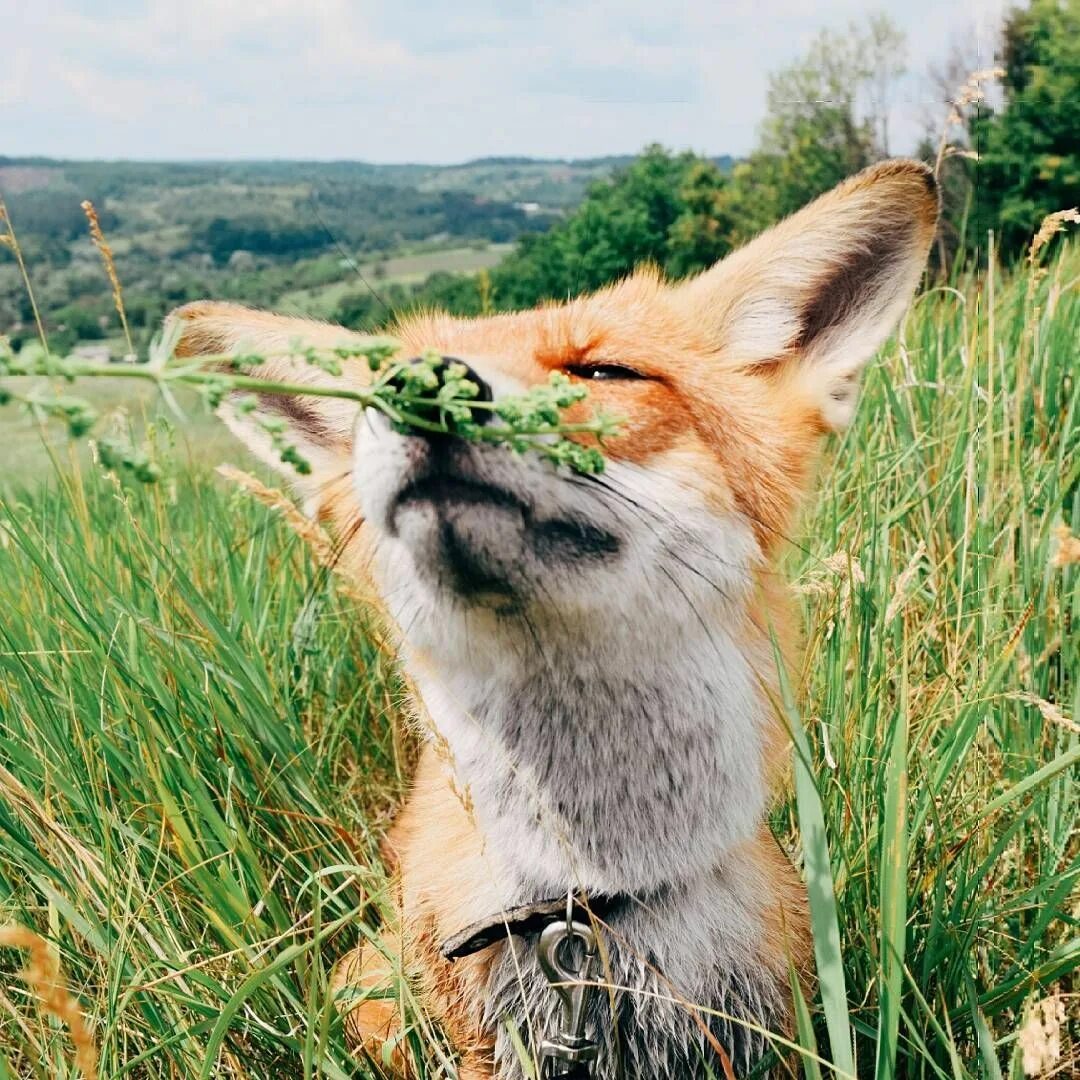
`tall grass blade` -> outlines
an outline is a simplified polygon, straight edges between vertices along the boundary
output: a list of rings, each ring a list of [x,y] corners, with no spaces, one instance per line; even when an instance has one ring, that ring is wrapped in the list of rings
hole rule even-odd
[[[810,745],[803,729],[779,646],[774,635],[773,644],[782,704],[794,746],[794,766],[796,803],[804,856],[804,871],[807,884],[814,949],[820,994],[829,1038],[833,1065],[841,1076],[856,1077],[835,891],[822,803],[814,778]]]
[[[880,940],[879,1010],[875,1080],[893,1080],[897,1075],[897,1042],[902,1004],[902,990],[906,944],[907,888],[907,809],[908,697],[906,658],[899,676],[899,692],[885,764],[885,796],[881,826],[881,849],[879,877],[881,930]]]

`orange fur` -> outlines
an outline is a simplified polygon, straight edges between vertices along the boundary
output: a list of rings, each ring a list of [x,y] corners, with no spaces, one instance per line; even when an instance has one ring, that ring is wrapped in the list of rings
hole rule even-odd
[[[649,376],[647,380],[591,383],[588,404],[626,419],[618,434],[603,449],[612,460],[633,462],[695,492],[719,511],[737,511],[750,522],[764,561],[756,572],[757,596],[745,614],[744,641],[770,656],[772,632],[792,668],[798,647],[797,622],[787,593],[769,566],[790,534],[813,475],[822,433],[836,424],[845,389],[859,374],[841,353],[831,359],[834,394],[822,394],[819,352],[834,343],[829,323],[817,338],[799,339],[800,328],[850,301],[865,237],[884,236],[895,246],[881,256],[896,259],[900,305],[914,286],[933,233],[938,203],[926,170],[910,163],[885,163],[849,181],[698,278],[673,287],[647,269],[590,297],[523,313],[464,320],[430,312],[410,318],[393,330],[407,357],[431,348],[529,386],[570,364],[618,362]],[[386,856],[397,876],[402,925],[388,930],[387,945],[398,944],[428,1008],[462,1053],[462,1076],[491,1077],[491,1039],[482,1026],[483,994],[493,949],[450,965],[438,953],[442,940],[499,909],[481,834],[433,743],[420,756],[411,794],[385,841]],[[330,346],[358,336],[332,327],[207,302],[180,309],[181,356],[236,351],[283,352],[295,341]],[[765,829],[733,856],[760,876],[767,945],[759,960],[783,982],[790,962],[801,973],[809,967],[809,935],[803,890],[790,865]],[[359,513],[350,485],[342,481],[305,488],[317,514],[343,536],[353,531]],[[372,1053],[395,1031],[393,1004],[368,998],[349,1013],[360,1042]],[[370,945],[339,974],[339,983],[370,990],[393,980],[393,965]],[[780,782],[788,747],[787,733],[778,719],[767,732],[764,769],[774,785]],[[314,382],[323,376],[286,356],[264,365],[266,377]],[[364,529],[346,554],[345,572],[360,577],[368,561]],[[317,481],[348,458],[330,451],[318,459]],[[761,671],[766,693],[775,691],[773,674]],[[894,320],[895,303],[880,318]],[[366,379],[358,364],[351,377]]]

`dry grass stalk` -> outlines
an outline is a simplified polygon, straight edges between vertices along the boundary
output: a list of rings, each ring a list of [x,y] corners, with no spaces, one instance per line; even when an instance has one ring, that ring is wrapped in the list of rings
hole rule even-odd
[[[1031,1005],[1026,1021],[1017,1036],[1022,1055],[1022,1067],[1025,1075],[1029,1077],[1046,1076],[1060,1060],[1062,1051],[1061,1040],[1061,1029],[1066,1019],[1065,1003],[1057,993]]]
[[[1030,601],[1025,607],[1002,652],[1002,658],[1011,657],[1021,641],[1024,630],[1035,612],[1034,601]]]
[[[307,544],[320,566],[330,566],[334,558],[333,546],[326,532],[313,520],[304,515],[287,495],[279,489],[270,487],[251,474],[231,465],[224,464],[217,467],[216,472],[224,478],[236,484],[254,496],[258,502],[279,514],[294,533]]]
[[[909,590],[912,582],[918,573],[926,552],[926,545],[924,541],[920,540],[907,566],[901,573],[896,581],[893,592],[886,611],[885,621],[888,625],[900,612],[907,603]]]
[[[1080,563],[1080,537],[1074,536],[1067,525],[1060,523],[1054,528],[1055,550],[1051,558],[1051,565],[1058,568],[1062,568]]]
[[[1045,721],[1062,727],[1068,731],[1080,734],[1080,725],[1068,717],[1054,704],[1032,693],[1025,691],[1015,691],[1005,695],[1010,699],[1020,701],[1036,708]]]
[[[253,475],[228,464],[217,466],[217,473],[250,493],[258,502],[279,514],[291,530],[306,544],[321,567],[331,571],[337,568],[339,554],[327,533],[318,523],[305,515],[283,491],[266,485]],[[338,576],[340,593],[350,599],[373,610],[382,619],[386,617],[385,609],[374,591],[361,591]],[[380,633],[374,640],[390,655],[396,655]]]
[[[865,576],[858,558],[844,551],[838,551],[822,560],[817,569],[805,575],[793,585],[795,591],[803,595],[828,598],[834,596],[838,599],[839,619],[846,620],[850,614],[854,587],[865,584]],[[835,632],[837,623],[835,618],[830,617],[825,626],[825,639],[830,640]]]
[[[39,997],[41,1008],[61,1021],[68,1029],[75,1048],[75,1064],[88,1079],[97,1077],[99,1055],[78,1001],[61,982],[57,964],[46,940],[36,933],[24,927],[15,924],[0,927],[0,945],[27,951],[30,960],[21,973],[22,978]]]
[[[1080,223],[1080,209],[1074,207],[1049,214],[1043,219],[1037,232],[1033,238],[1029,249],[1028,258],[1029,265],[1035,267],[1040,252],[1054,235],[1064,230],[1067,223]]]
[[[951,128],[965,124],[966,111],[971,107],[985,100],[987,84],[1005,76],[1005,69],[997,67],[975,70],[970,73],[965,81],[958,89],[950,105],[950,109],[943,126],[934,168],[935,175],[940,179],[941,166],[945,159],[952,156],[960,156],[977,159],[977,152],[951,144],[949,140]]]
[[[116,269],[113,252],[105,238],[96,209],[91,201],[85,200],[80,204],[87,219],[92,240],[101,257],[105,271],[111,285],[114,304],[121,323],[130,359],[136,355],[126,316],[122,294],[122,289]]]
[[[42,843],[52,842],[64,854],[73,858],[80,872],[99,886],[106,885],[106,877],[99,857],[60,824],[34,794],[6,767],[0,764],[0,793],[12,807],[23,812],[25,822],[41,839]]]
[[[12,251],[15,258],[23,285],[26,290],[33,314],[39,339],[47,355],[49,351],[47,337],[36,299],[18,240],[5,202],[0,195],[0,225],[4,230],[0,235],[0,242]]]

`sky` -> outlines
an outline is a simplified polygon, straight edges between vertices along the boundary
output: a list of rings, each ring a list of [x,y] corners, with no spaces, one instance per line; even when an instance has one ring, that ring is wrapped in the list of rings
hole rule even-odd
[[[918,76],[956,39],[977,43],[981,59],[999,15],[1002,0],[817,0],[529,0],[378,0],[0,0],[5,55],[0,70],[0,155],[138,159],[273,158],[449,163],[490,155],[581,157],[634,152],[652,141],[708,153],[741,155],[751,149],[764,108],[767,74],[797,57],[821,27],[841,28],[875,10],[887,13],[907,34],[910,71],[891,109],[892,152],[911,151],[919,132],[927,90]]]

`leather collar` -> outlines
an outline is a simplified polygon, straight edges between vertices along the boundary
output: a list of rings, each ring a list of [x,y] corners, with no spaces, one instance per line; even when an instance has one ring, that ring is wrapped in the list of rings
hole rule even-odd
[[[568,897],[564,896],[515,907],[474,923],[443,941],[441,951],[445,959],[453,961],[473,954],[499,941],[512,936],[525,936],[538,933],[561,916],[565,918]],[[574,895],[571,916],[579,922],[589,922],[593,919],[605,920],[631,903],[633,898],[629,894],[620,893],[607,896],[592,896]]]

